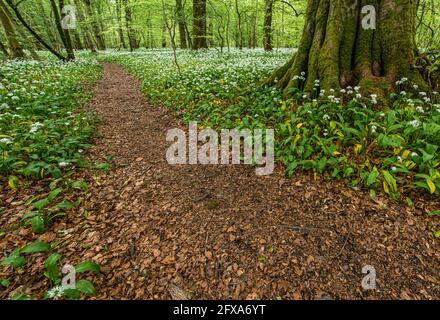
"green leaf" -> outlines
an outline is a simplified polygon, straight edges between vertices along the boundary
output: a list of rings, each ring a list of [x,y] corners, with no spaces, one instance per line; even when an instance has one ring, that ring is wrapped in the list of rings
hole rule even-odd
[[[375,167],[370,173],[368,176],[367,181],[366,183],[367,187],[371,185],[375,182],[379,175],[379,173],[377,169]]]
[[[37,208],[35,209],[40,210],[47,206],[49,204],[49,200],[46,198],[47,199],[43,199],[38,201],[33,204],[34,208]]]
[[[45,266],[46,270],[45,274],[52,282],[56,283],[59,279],[58,261],[62,258],[62,255],[58,253],[54,253],[48,257],[45,263]]]
[[[436,191],[436,187],[434,183],[431,179],[426,179],[426,182],[430,192],[432,194]]]
[[[76,289],[83,293],[87,294],[92,296],[96,294],[96,291],[93,285],[90,281],[85,279],[80,279],[82,280],[77,281],[76,285]]]
[[[431,212],[430,211],[429,216],[435,216],[440,215],[440,210],[435,210]]]
[[[13,190],[16,191],[18,190],[19,186],[19,181],[17,177],[15,176],[10,176],[8,182],[9,187]]]
[[[30,297],[26,294],[22,293],[17,293],[13,295],[10,299],[11,300],[29,300]]]
[[[49,194],[47,198],[49,202],[53,201],[58,195],[64,191],[64,188],[60,187],[59,188],[52,190]]]
[[[40,234],[44,232],[44,221],[41,215],[36,215],[38,216],[34,216],[31,220],[31,223],[32,229],[35,233]]]
[[[414,204],[411,198],[407,197],[406,200],[406,202],[409,208],[413,208],[414,206]]]
[[[79,300],[80,298],[80,291],[76,289],[73,289],[69,288],[64,290],[64,297],[68,300]]]
[[[49,243],[41,242],[39,242],[37,241],[23,247],[20,251],[22,253],[32,253],[49,251],[51,249],[51,245]]]
[[[440,238],[440,230],[436,230],[438,231],[434,231],[433,233],[436,238]]]
[[[89,189],[88,184],[84,181],[77,181],[73,183],[72,184],[72,188],[77,189],[81,189],[85,192],[87,193]]]
[[[100,273],[100,269],[99,265],[93,262],[89,261],[85,261],[75,266],[75,270],[77,273],[88,272]]]
[[[10,266],[15,269],[18,268],[20,268],[24,266],[26,261],[24,257],[20,255],[20,250],[21,249],[17,248],[7,257],[2,260],[2,265],[6,266]]]
[[[0,285],[4,287],[8,287],[10,283],[11,282],[7,279],[0,279]]]
[[[370,190],[370,195],[371,199],[376,200],[377,195],[376,194],[375,190],[371,189]]]
[[[75,205],[70,202],[66,201],[65,201],[58,203],[55,207],[55,208],[60,209],[72,209],[76,208]]]
[[[383,170],[382,172],[386,182],[390,188],[392,193],[397,193],[397,184],[395,179],[387,170]]]

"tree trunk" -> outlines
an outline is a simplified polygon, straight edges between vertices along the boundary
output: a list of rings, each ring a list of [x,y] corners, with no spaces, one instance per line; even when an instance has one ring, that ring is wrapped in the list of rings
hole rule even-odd
[[[116,0],[116,13],[117,17],[118,29],[117,27],[119,37],[120,45],[119,47],[127,48],[126,44],[125,43],[124,35],[122,26],[123,26],[122,22],[121,7],[121,0]]]
[[[182,4],[182,0],[176,0],[176,13],[178,21],[179,34],[180,40],[180,48],[185,50],[188,46],[187,45],[186,37],[185,20],[184,9]]]
[[[91,51],[92,52],[96,52],[96,51],[91,34],[87,25],[81,25],[81,30],[83,34],[84,42],[85,46],[87,46]],[[77,9],[77,11],[78,17],[80,21],[84,21],[85,19],[80,0],[74,0],[75,5]]]
[[[235,0],[235,6],[237,17],[237,26],[238,46],[241,51],[243,48],[243,34],[242,29],[241,14],[239,8],[238,0]]]
[[[272,31],[272,22],[273,8],[274,0],[265,0],[265,13],[263,29],[263,42],[264,50],[267,51],[272,51],[271,35]]]
[[[11,53],[11,58],[25,58],[25,53],[18,40],[16,35],[12,20],[10,19],[10,15],[8,14],[8,10],[3,0],[0,0],[0,19],[5,31]]]
[[[192,49],[196,50],[204,48],[207,48],[206,29],[207,29],[206,20],[206,0],[193,0],[193,38]]]
[[[130,49],[132,51],[138,48],[138,43],[136,37],[136,33],[133,27],[133,18],[132,9],[129,4],[127,0],[123,0],[124,7],[125,13],[126,26],[128,38]]]
[[[93,11],[92,5],[90,0],[83,0],[85,7],[86,15],[92,20],[91,25],[92,31],[95,38],[99,50],[105,50],[106,48],[104,38],[100,29],[99,24]]]
[[[51,7],[53,12],[55,23],[56,26],[62,41],[67,53],[67,59],[70,60],[74,60],[75,58],[72,43],[70,36],[69,30],[65,29],[63,29],[61,22],[64,17],[61,12],[63,7],[64,7],[64,3],[63,0],[59,0],[59,10],[55,2],[55,0],[50,0]]]
[[[337,93],[343,87],[359,85],[365,93],[374,93],[383,97],[387,96],[390,90],[394,89],[396,81],[404,76],[421,88],[426,90],[426,85],[419,73],[414,66],[417,50],[414,38],[417,3],[412,0],[308,0],[304,30],[298,51],[290,61],[276,71],[267,82],[272,83],[277,82],[277,86],[283,89],[285,94],[289,95],[290,88],[303,88],[307,92],[311,92],[314,87],[315,80],[320,80],[321,88],[328,90],[333,88]],[[374,12],[362,10],[368,5],[374,5],[376,15],[375,30],[373,20],[369,19]],[[304,81],[299,77],[302,73],[306,77]]]

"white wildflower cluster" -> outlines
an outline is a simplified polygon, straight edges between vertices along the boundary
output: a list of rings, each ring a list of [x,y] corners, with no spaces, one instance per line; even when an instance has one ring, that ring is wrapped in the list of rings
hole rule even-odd
[[[413,127],[416,128],[420,126],[421,124],[419,120],[411,120],[413,121],[409,121],[408,124],[408,125]]]
[[[30,126],[30,128],[29,133],[32,134],[36,133],[38,130],[44,126],[42,123],[38,122],[35,123]]]
[[[47,297],[51,299],[55,299],[60,298],[64,295],[64,292],[66,288],[63,286],[62,285],[54,287],[47,292]]]
[[[0,143],[7,144],[5,145],[12,144],[12,140],[11,140],[7,138],[1,138],[0,141]]]
[[[396,81],[396,85],[398,86],[402,85],[408,81],[408,79],[406,78],[401,78],[400,80]]]

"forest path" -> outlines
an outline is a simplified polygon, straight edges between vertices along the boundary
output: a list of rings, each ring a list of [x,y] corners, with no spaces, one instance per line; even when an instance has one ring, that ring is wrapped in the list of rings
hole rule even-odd
[[[95,172],[87,173],[91,191],[82,205],[88,212],[88,229],[73,223],[75,243],[66,247],[74,257],[91,259],[103,266],[104,275],[97,281],[98,298],[169,299],[176,296],[192,298],[284,298],[288,299],[373,298],[440,298],[439,243],[426,228],[427,220],[422,210],[410,210],[394,206],[385,200],[373,202],[366,193],[348,189],[340,182],[313,181],[311,176],[302,174],[290,179],[284,178],[281,167],[271,176],[257,177],[253,168],[242,166],[169,165],[164,157],[170,144],[165,139],[167,130],[176,127],[184,128],[177,118],[165,109],[150,105],[140,91],[140,83],[116,65],[104,64],[104,77],[97,86],[95,96],[89,108],[104,120],[97,128],[102,135],[88,154],[89,159],[102,163],[110,155],[114,157],[111,171],[97,176]],[[374,266],[377,276],[377,290],[362,290],[361,283],[365,264]]]

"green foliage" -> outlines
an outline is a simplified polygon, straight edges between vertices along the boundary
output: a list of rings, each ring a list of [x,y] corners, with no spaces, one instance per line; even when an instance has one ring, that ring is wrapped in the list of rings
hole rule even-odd
[[[78,105],[88,97],[82,93],[83,85],[94,82],[100,74],[100,66],[94,61],[82,60],[77,62],[65,63],[49,62],[15,61],[0,64],[0,72],[2,76],[0,84],[0,175],[10,174],[9,185],[13,190],[18,190],[20,184],[18,176],[29,178],[41,178],[48,176],[59,178],[65,170],[77,165],[81,165],[81,152],[89,146],[90,135],[93,131],[94,121],[92,115],[82,112],[75,112]]]
[[[178,59],[181,65],[181,73],[176,71],[170,50],[139,52],[135,54],[111,53],[100,57],[101,60],[119,63],[142,80],[143,91],[148,98],[178,112],[186,122],[197,121],[202,127],[225,128],[253,128],[274,127],[276,137],[276,156],[285,164],[287,175],[291,175],[297,170],[310,170],[316,174],[322,174],[334,179],[349,178],[352,186],[362,185],[370,190],[370,195],[375,198],[376,192],[382,190],[396,200],[402,192],[415,189],[438,195],[440,188],[439,158],[440,134],[440,108],[438,94],[420,92],[403,78],[396,84],[402,92],[391,95],[394,103],[391,109],[381,111],[376,108],[377,96],[362,96],[360,87],[348,87],[339,92],[324,92],[316,81],[315,90],[311,93],[296,91],[293,98],[286,100],[276,88],[262,86],[260,81],[285,61],[292,52],[266,53],[259,51],[234,51],[228,55],[210,51],[193,53],[178,51]]]

